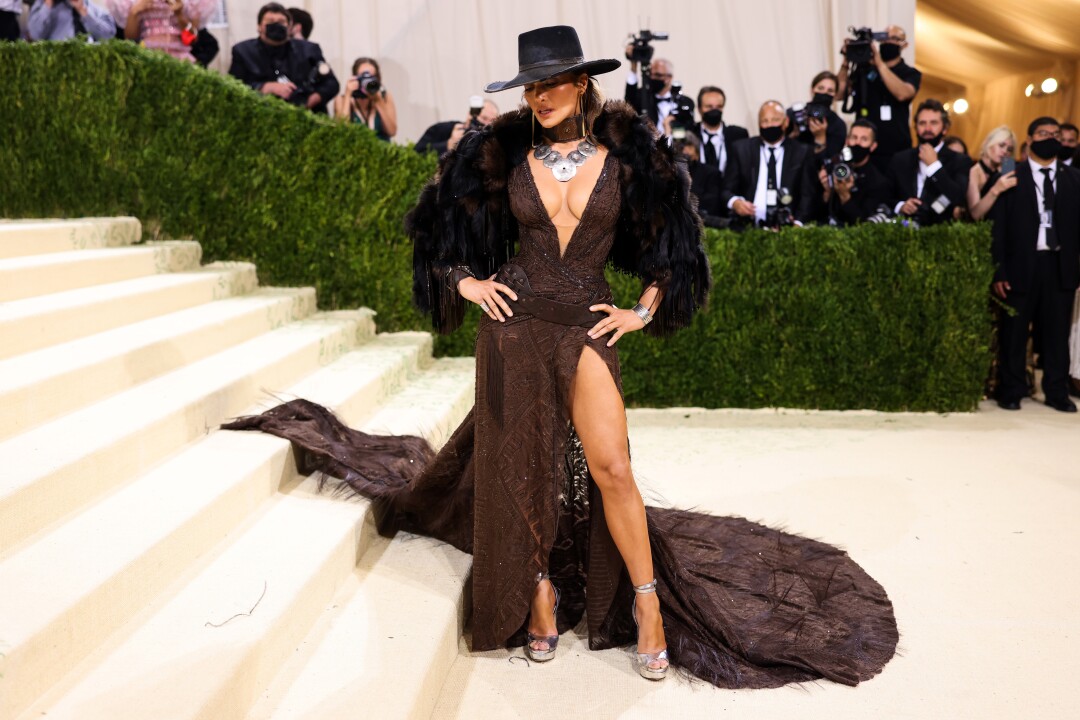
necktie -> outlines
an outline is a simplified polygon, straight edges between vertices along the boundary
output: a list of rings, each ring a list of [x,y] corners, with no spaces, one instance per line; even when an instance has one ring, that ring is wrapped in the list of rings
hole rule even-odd
[[[705,163],[715,166],[719,166],[719,160],[717,154],[716,148],[712,141],[717,134],[709,133],[703,126],[702,130],[704,146],[704,153]]]
[[[768,181],[767,189],[772,190],[777,190],[777,182],[776,169],[777,165],[775,153],[775,148],[769,147],[769,158],[767,168],[767,183]]]
[[[73,6],[71,10],[75,35],[87,35],[88,33],[79,13]]]
[[[1040,172],[1044,175],[1043,182],[1043,188],[1044,210],[1052,215],[1055,203],[1055,197],[1051,174],[1052,168],[1042,168]],[[1051,250],[1058,250],[1059,246],[1056,234],[1056,229],[1051,218],[1051,227],[1046,228],[1046,239],[1047,247]]]

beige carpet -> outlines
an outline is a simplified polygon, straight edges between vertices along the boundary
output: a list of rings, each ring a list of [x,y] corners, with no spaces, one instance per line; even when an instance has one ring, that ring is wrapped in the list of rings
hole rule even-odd
[[[579,635],[564,634],[558,658],[545,665],[528,665],[520,651],[470,654],[465,643],[444,688],[434,717],[441,718],[766,718],[842,720],[848,718],[1076,718],[1074,691],[1067,690],[1080,670],[1080,416],[1061,414],[1029,399],[1020,412],[1008,413],[986,402],[977,414],[944,415],[768,411],[637,410],[629,413],[635,470],[649,502],[697,508],[717,514],[736,514],[840,545],[885,586],[894,604],[901,633],[900,653],[878,677],[856,688],[821,683],[760,691],[719,690],[675,677],[654,685],[633,674],[627,652],[589,652]]]

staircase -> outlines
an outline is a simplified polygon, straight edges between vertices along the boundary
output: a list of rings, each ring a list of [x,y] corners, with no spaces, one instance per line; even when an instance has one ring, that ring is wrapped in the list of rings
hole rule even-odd
[[[427,333],[376,334],[373,311],[318,312],[313,289],[259,288],[254,266],[242,262],[200,265],[201,249],[196,242],[141,243],[138,220],[105,218],[68,221],[0,221],[0,720],[48,717],[77,720],[354,718],[373,710],[388,718],[430,716],[457,651],[469,557],[438,542],[403,534],[389,540],[377,536],[365,502],[317,495],[313,478],[298,477],[288,442],[263,434],[217,430],[228,418],[263,411],[283,398],[304,397],[333,408],[349,425],[373,432],[422,434],[438,447],[473,405],[473,360],[434,357]]]

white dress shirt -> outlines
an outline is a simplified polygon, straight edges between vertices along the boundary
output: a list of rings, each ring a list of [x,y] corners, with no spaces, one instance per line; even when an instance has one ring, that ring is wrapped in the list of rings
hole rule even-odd
[[[724,126],[722,122],[719,127],[714,133],[703,125],[701,126],[702,132],[702,145],[699,160],[704,163],[705,161],[705,143],[711,143],[716,151],[716,155],[718,159],[718,168],[722,174],[726,168],[727,158],[726,147],[723,134]],[[706,138],[704,133],[709,133],[714,136],[710,138]]]
[[[784,153],[783,140],[775,145],[769,145],[762,139],[759,161],[759,169],[757,185],[753,201],[755,208],[755,216],[758,222],[762,222],[766,219],[767,206],[769,148],[775,149],[777,188],[777,193],[781,190],[780,181],[782,173]],[[746,200],[742,197],[736,196],[729,201],[727,208],[731,209],[736,200]]]
[[[1043,190],[1044,176],[1041,171],[1045,167],[1032,160],[1029,156],[1028,161],[1031,169],[1037,197],[1037,211],[1041,214],[1044,210],[1044,194]],[[1049,250],[1046,238],[1046,229],[1040,221],[1037,243],[1037,250],[1042,251]],[[1051,184],[1056,194],[1058,170],[1055,162],[1047,167],[1051,170],[1050,177]]]
[[[926,180],[931,177],[943,167],[940,158],[931,164],[927,165],[920,159],[918,163],[917,185],[915,197],[921,199]],[[902,200],[894,207],[894,213],[899,215],[901,207],[906,203],[906,200]],[[941,141],[934,149],[936,153],[940,154],[945,142]],[[933,198],[930,202],[934,202],[938,198]],[[917,153],[918,145],[915,149]]]
[[[664,119],[676,108],[676,104],[669,93],[662,96],[658,95],[655,96],[657,106],[658,116],[657,128],[663,133]],[[639,75],[635,72],[629,72],[627,78],[627,84],[633,86],[637,86],[639,82]]]

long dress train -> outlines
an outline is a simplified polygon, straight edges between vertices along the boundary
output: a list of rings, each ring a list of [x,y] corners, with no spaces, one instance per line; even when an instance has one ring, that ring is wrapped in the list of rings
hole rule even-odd
[[[437,455],[420,438],[372,436],[347,428],[322,407],[300,399],[225,426],[229,429],[258,429],[293,441],[301,472],[326,472],[352,491],[372,500],[381,533],[404,529],[438,538],[473,554],[472,634],[475,651],[524,644],[530,601],[540,573],[548,572],[562,595],[556,624],[563,633],[586,616],[591,650],[635,643],[631,583],[606,526],[602,501],[570,421],[566,393],[586,344],[604,360],[621,392],[617,350],[587,336],[587,327],[553,323],[519,312],[503,324],[482,317],[477,340],[477,388],[474,408]],[[822,678],[853,685],[878,673],[894,653],[899,633],[885,590],[839,548],[736,518],[648,506],[646,515],[671,663],[720,688],[763,688]],[[524,269],[537,296],[581,306],[612,300],[603,272],[611,246],[621,201],[619,163],[610,153],[579,223],[561,257],[557,233],[539,197],[528,162],[518,163],[509,174],[510,208],[520,228],[519,252],[512,262]]]

